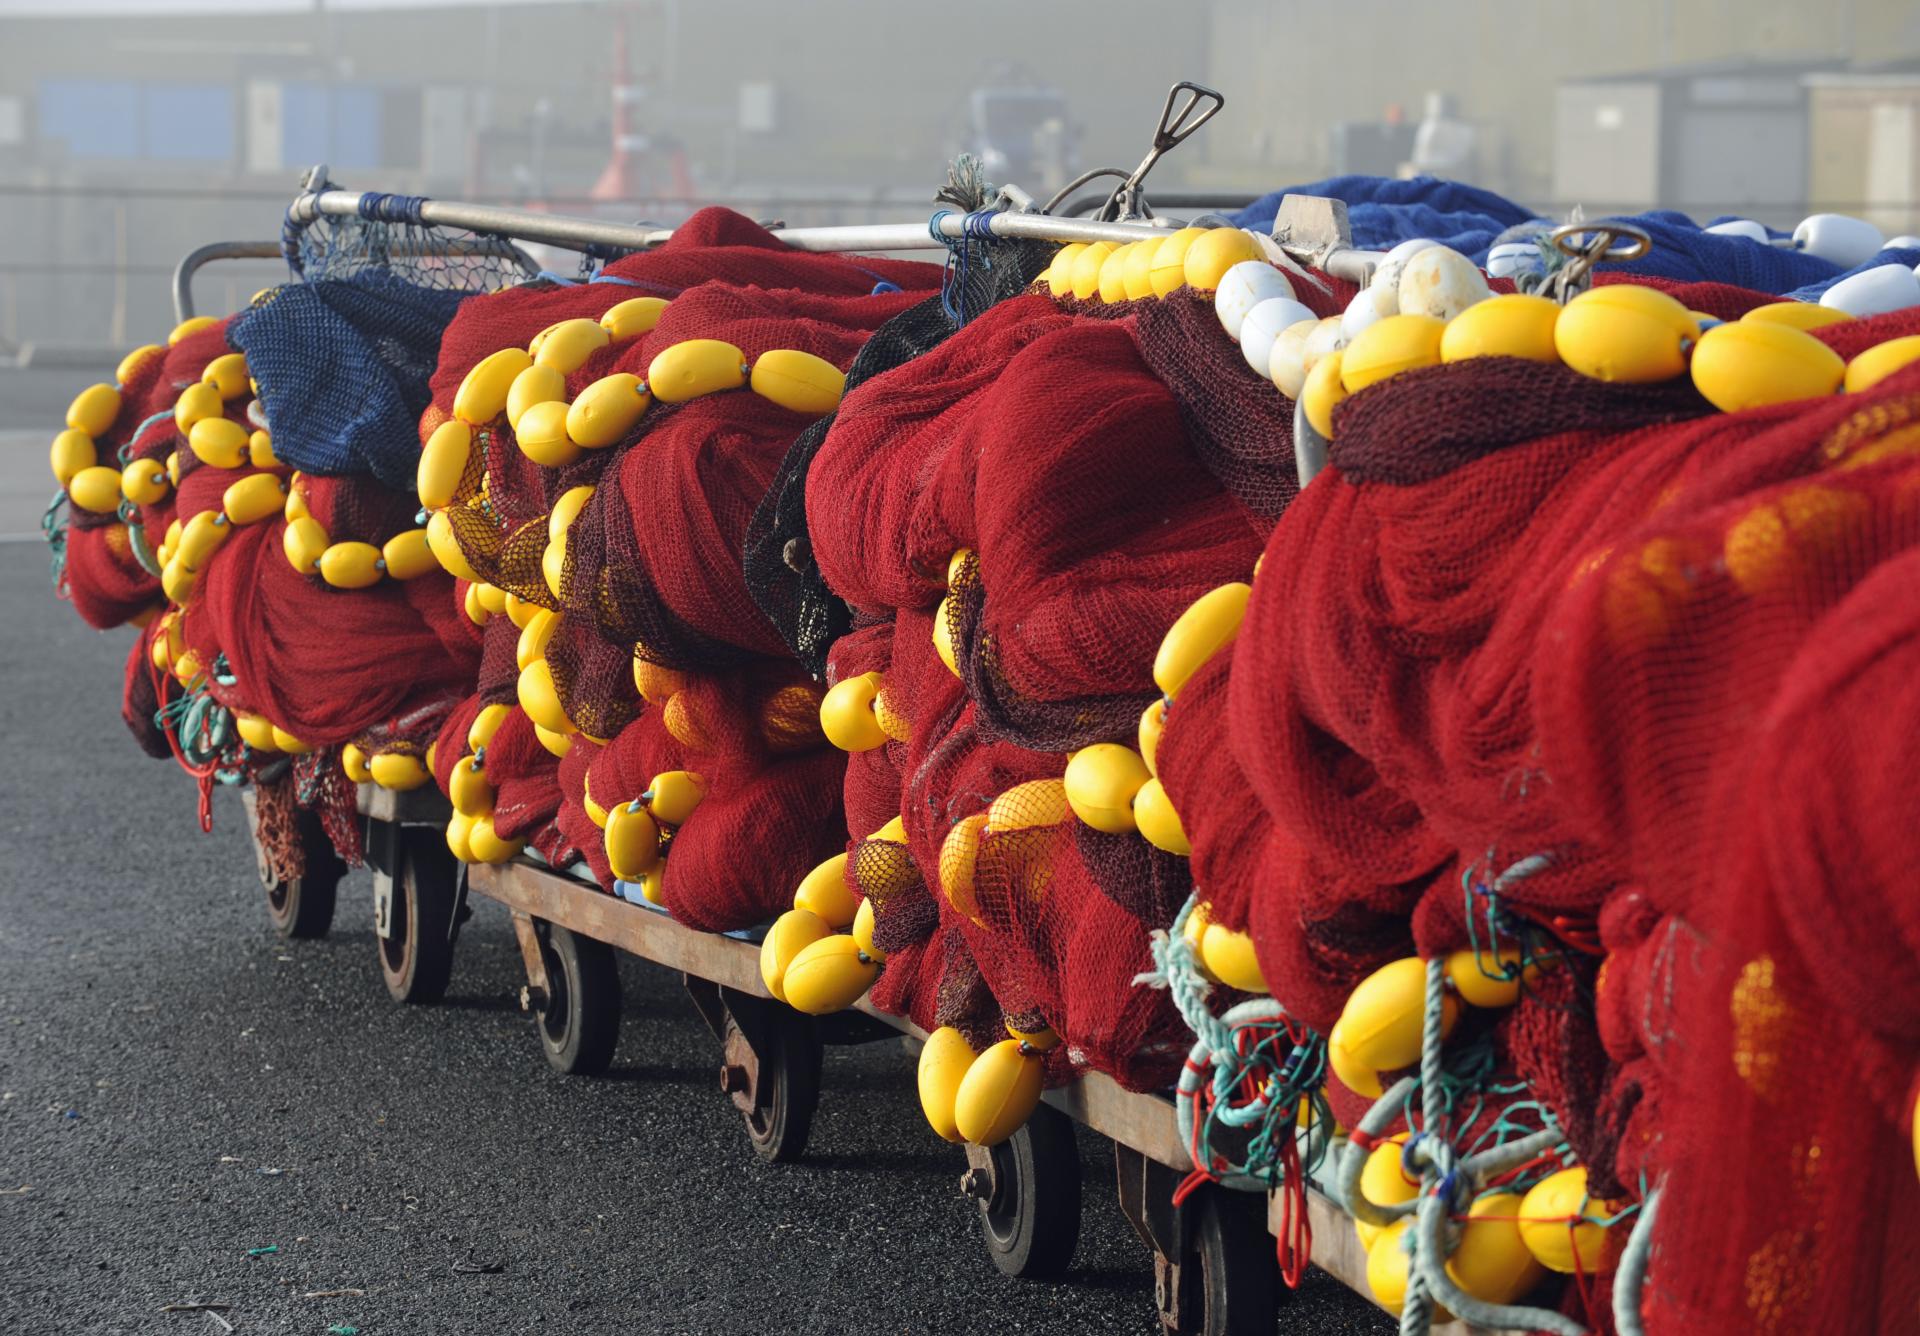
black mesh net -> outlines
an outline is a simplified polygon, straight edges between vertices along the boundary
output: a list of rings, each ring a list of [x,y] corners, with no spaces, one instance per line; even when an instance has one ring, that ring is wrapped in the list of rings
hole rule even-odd
[[[849,607],[828,589],[814,561],[807,532],[806,475],[835,418],[831,414],[814,423],[796,439],[748,528],[744,557],[748,591],[808,671],[817,678],[824,676],[828,648],[852,627]],[[946,294],[921,303],[887,323],[866,343],[848,371],[846,387],[849,392],[870,377],[899,366],[937,346],[962,325],[1002,300],[1018,295],[1049,265],[1056,248],[1048,243],[1024,241],[973,247],[967,264],[954,268]]]

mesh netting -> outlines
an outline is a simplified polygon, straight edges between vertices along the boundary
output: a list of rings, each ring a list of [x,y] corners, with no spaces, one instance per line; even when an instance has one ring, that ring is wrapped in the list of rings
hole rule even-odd
[[[392,488],[411,490],[417,465],[416,424],[430,397],[428,387],[443,331],[463,298],[463,291],[425,288],[382,269],[370,268],[347,279],[322,279],[272,288],[230,323],[228,341],[245,356],[273,435],[275,455],[290,466],[315,475],[370,473]]]
[[[813,424],[794,442],[749,527],[744,555],[748,590],[802,663],[816,676],[824,672],[828,648],[853,625],[850,608],[828,586],[815,561],[807,526],[807,481],[812,463],[835,420],[831,415]],[[849,392],[875,375],[893,369],[934,348],[957,328],[948,304],[956,306],[961,323],[971,321],[999,302],[1018,295],[1050,262],[1054,248],[1039,242],[994,248],[996,263],[970,265],[950,291],[938,298],[928,298],[886,323],[867,341],[847,371]]]
[[[1867,393],[1715,415],[1686,383],[1648,388],[1600,385],[1562,369],[1491,359],[1403,374],[1336,408],[1331,470],[1290,504],[1271,538],[1234,651],[1205,664],[1171,704],[1157,762],[1195,849],[1191,867],[1217,922],[1249,929],[1275,998],[1320,1030],[1331,1026],[1353,986],[1387,959],[1487,944],[1489,931],[1559,951],[1562,961],[1503,1023],[1498,1046],[1557,1115],[1600,1195],[1638,1194],[1667,1181],[1650,1291],[1651,1330],[1810,1330],[1844,1312],[1848,1329],[1891,1330],[1911,1312],[1920,1277],[1895,1241],[1913,1211],[1881,1185],[1904,1166],[1919,1000],[1886,990],[1913,948],[1908,837],[1877,785],[1900,767],[1891,684],[1902,670],[1909,601],[1890,596],[1920,532],[1911,464],[1920,434],[1920,378],[1908,371]],[[1917,326],[1897,315],[1819,333],[1845,356]],[[1737,315],[1754,294],[1674,289],[1687,302]],[[1788,1083],[1793,1058],[1818,1042],[1822,1076]],[[1510,883],[1495,876],[1531,854],[1547,859]]]
[[[367,192],[357,216],[320,215],[305,223],[287,222],[282,234],[282,252],[292,272],[309,283],[355,279],[366,275],[393,276],[423,288],[462,294],[492,291],[522,279],[533,263],[506,238],[424,223],[421,213],[423,198]],[[316,189],[337,189],[329,181]]]
[[[1904,1239],[1915,1221],[1906,1136],[1920,1030],[1910,964],[1920,929],[1911,892],[1915,851],[1901,796],[1886,785],[1911,757],[1914,549],[1920,541],[1920,377],[1909,371],[1868,392],[1790,414],[1751,414],[1751,431],[1699,456],[1668,506],[1597,561],[1558,605],[1549,631],[1560,651],[1535,666],[1545,760],[1571,821],[1620,848],[1647,892],[1644,912],[1609,926],[1622,945],[1600,989],[1610,1046],[1636,1068],[1659,1140],[1642,1158],[1649,1169],[1670,1170],[1660,1235],[1671,1257],[1648,1296],[1656,1318],[1676,1330],[1898,1330],[1911,1319],[1920,1279]],[[1692,1246],[1712,1220],[1712,1250]]]

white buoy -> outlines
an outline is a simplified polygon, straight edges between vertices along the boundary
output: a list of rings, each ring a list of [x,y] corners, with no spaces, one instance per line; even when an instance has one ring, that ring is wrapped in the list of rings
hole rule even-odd
[[[1274,342],[1290,325],[1317,319],[1312,310],[1290,296],[1279,296],[1260,302],[1248,312],[1240,327],[1240,347],[1247,364],[1264,379],[1270,379],[1270,360]]]
[[[1489,253],[1486,273],[1495,278],[1512,278],[1519,274],[1545,272],[1544,258],[1537,244],[1530,242],[1506,242],[1493,246]]]
[[[1398,313],[1427,315],[1449,321],[1468,307],[1492,296],[1481,270],[1460,253],[1442,245],[1420,250],[1406,261],[1398,283]]]
[[[1912,249],[1920,249],[1920,236],[1909,234],[1903,234],[1887,241],[1883,249],[1889,250]]]
[[[1798,248],[1844,268],[1854,268],[1873,258],[1883,247],[1884,237],[1877,227],[1864,220],[1840,214],[1817,214],[1804,219],[1793,232],[1793,241]]]
[[[1275,298],[1292,298],[1295,291],[1285,273],[1265,260],[1249,260],[1234,264],[1223,275],[1215,293],[1215,309],[1222,326],[1230,339],[1239,343],[1243,322],[1256,306]],[[1258,370],[1264,374],[1264,356]]]
[[[1820,299],[1820,304],[1859,317],[1863,317],[1920,306],[1920,273],[1899,263],[1890,263],[1848,277],[1832,285]]]
[[[1440,244],[1429,238],[1415,238],[1399,243],[1388,252],[1376,268],[1370,281],[1370,287],[1392,295],[1392,309],[1382,310],[1381,315],[1398,314],[1398,290],[1400,278],[1408,261],[1417,253]]]
[[[1767,245],[1771,241],[1767,229],[1761,224],[1755,221],[1746,219],[1736,219],[1706,227],[1704,231],[1709,234],[1732,237],[1743,237]]]
[[[1344,310],[1342,317],[1342,331],[1349,341],[1378,320],[1398,313],[1397,289],[1370,286],[1359,291]]]

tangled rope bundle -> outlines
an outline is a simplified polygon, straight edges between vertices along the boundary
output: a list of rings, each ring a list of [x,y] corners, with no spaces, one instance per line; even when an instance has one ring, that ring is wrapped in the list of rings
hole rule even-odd
[[[1199,902],[1190,896],[1169,931],[1152,933],[1150,948],[1156,968],[1135,978],[1136,984],[1167,989],[1187,1026],[1198,1036],[1180,1072],[1175,1103],[1179,1132],[1196,1168],[1173,1197],[1176,1207],[1204,1182],[1247,1192],[1282,1192],[1284,1220],[1277,1248],[1283,1278],[1296,1288],[1312,1255],[1312,1235],[1305,1208],[1306,1180],[1317,1172],[1330,1146],[1333,1118],[1322,1087],[1327,1075],[1325,1041],[1270,997],[1250,998],[1216,1016],[1208,1005],[1210,987],[1186,930]],[[1303,1130],[1300,1117],[1303,1106],[1310,1112]],[[1237,1145],[1237,1158],[1224,1145]]]

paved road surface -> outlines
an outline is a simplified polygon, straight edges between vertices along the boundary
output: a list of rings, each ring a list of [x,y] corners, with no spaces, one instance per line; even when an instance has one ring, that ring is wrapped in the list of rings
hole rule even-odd
[[[1059,1285],[1001,1279],[979,1243],[974,1207],[954,1191],[963,1157],[927,1132],[913,1096],[910,1060],[891,1043],[830,1052],[809,1161],[779,1168],[758,1163],[716,1081],[717,1048],[665,972],[632,960],[623,967],[628,1009],[614,1071],[593,1081],[551,1074],[514,999],[523,978],[505,913],[484,901],[464,934],[449,1003],[429,1010],[394,1007],[379,984],[365,877],[344,884],[336,934],[322,943],[281,944],[268,930],[236,799],[221,794],[212,836],[197,833],[191,783],[134,751],[116,715],[126,632],[95,634],[50,596],[38,543],[0,543],[0,722],[0,1260],[0,1329],[10,1333],[218,1333],[206,1314],[160,1315],[169,1302],[224,1302],[236,1332],[322,1334],[338,1324],[374,1336],[707,1332],[1152,1333],[1149,1261],[1114,1206],[1107,1144],[1084,1136],[1085,1225],[1075,1273]],[[16,508],[45,501],[44,442],[68,395],[91,376],[0,372],[0,428],[30,428],[0,440],[0,532],[17,532]],[[1392,1331],[1372,1308],[1318,1275],[1283,1318],[1282,1330],[1308,1333]],[[502,1266],[496,1274],[455,1274],[451,1265],[468,1258]]]

